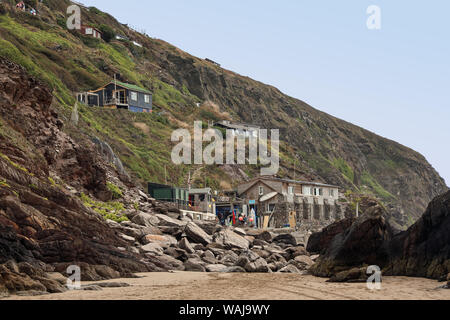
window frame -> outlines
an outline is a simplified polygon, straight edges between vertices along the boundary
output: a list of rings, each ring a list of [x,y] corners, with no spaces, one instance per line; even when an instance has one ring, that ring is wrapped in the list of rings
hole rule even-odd
[[[316,196],[323,196],[323,189],[319,187],[315,187],[313,191],[313,195]]]
[[[136,101],[137,103],[138,99],[138,93],[134,91],[130,91],[130,100],[132,101]],[[136,99],[133,99],[133,97],[134,95]]]

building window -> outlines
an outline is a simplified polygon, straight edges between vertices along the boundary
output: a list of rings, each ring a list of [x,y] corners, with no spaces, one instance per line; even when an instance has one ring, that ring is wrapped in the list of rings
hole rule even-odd
[[[145,104],[146,103],[150,103],[150,95],[144,95]]]
[[[319,188],[314,188],[314,195],[317,196],[323,196],[323,189]]]
[[[329,189],[329,193],[330,197],[334,197],[334,190],[333,189]]]
[[[259,194],[260,196],[264,195],[264,187],[259,187]]]
[[[131,100],[136,101],[137,101],[138,97],[137,99],[138,96],[136,92],[131,92]]]
[[[93,33],[93,29],[91,28],[86,28],[85,30],[85,34],[88,35],[92,35]]]
[[[294,195],[294,187],[290,186],[288,188],[288,194],[292,195],[293,193]]]
[[[303,194],[306,195],[312,195],[311,191],[311,187],[304,187],[303,190]]]
[[[268,204],[268,212],[273,212],[275,208],[275,204]]]

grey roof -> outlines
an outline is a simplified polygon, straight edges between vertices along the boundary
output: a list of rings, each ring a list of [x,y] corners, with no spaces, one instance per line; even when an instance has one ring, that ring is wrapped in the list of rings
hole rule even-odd
[[[307,181],[294,180],[290,179],[286,179],[274,177],[260,177],[256,179],[269,180],[281,181],[283,182],[299,184],[308,185],[319,186],[324,187],[328,187],[339,188],[339,186],[321,183],[317,182]]]
[[[212,189],[210,188],[200,188],[196,189],[190,189],[189,192],[191,194],[207,194],[212,192]]]
[[[250,130],[258,130],[261,128],[258,126],[247,124],[235,124],[229,123],[225,121],[222,121],[215,124],[218,125],[233,129]]]

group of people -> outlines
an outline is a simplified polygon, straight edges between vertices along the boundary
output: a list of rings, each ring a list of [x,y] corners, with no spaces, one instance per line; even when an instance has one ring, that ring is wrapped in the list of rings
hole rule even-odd
[[[23,11],[27,11],[26,6],[26,4],[22,1],[20,1],[16,6],[16,8]],[[37,15],[37,13],[36,9],[32,8],[30,8],[29,11],[29,13],[33,15]]]
[[[218,217],[219,221],[222,226],[229,226],[252,227],[256,227],[256,214],[254,210],[255,209],[251,209],[249,216],[243,213],[237,214],[237,212],[235,211],[229,211],[228,213],[220,212],[218,213]]]

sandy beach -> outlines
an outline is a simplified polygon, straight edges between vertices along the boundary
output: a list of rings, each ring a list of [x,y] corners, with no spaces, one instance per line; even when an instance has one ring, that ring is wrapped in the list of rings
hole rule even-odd
[[[154,273],[138,274],[143,278],[113,280],[104,282],[124,282],[130,284],[130,287],[116,288],[105,288],[100,291],[70,291],[60,294],[55,294],[33,297],[12,296],[6,299],[13,300],[450,300],[450,290],[436,289],[444,284],[433,280],[418,278],[396,277],[384,277],[381,290],[372,291],[367,288],[365,283],[327,283],[326,279],[305,275],[282,274],[278,273],[270,274],[229,274],[175,272],[177,273]]]

